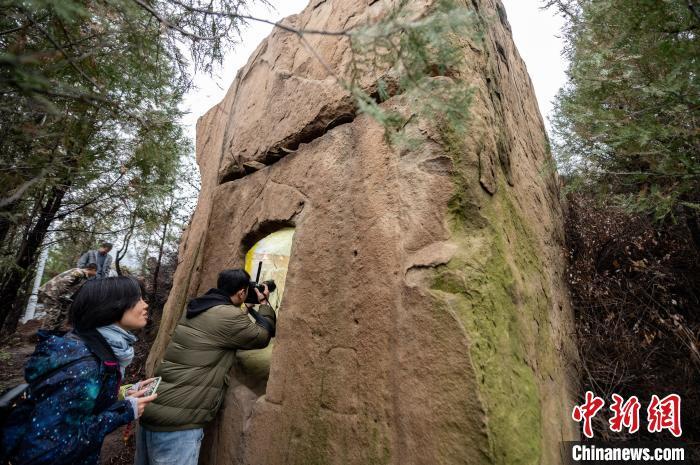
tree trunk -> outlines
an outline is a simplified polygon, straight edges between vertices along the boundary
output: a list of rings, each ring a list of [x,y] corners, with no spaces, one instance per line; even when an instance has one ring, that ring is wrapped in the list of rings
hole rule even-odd
[[[0,309],[0,334],[9,334],[15,330],[26,302],[28,283],[32,269],[37,260],[41,246],[52,223],[55,219],[72,184],[72,177],[84,150],[95,131],[96,116],[99,110],[86,106],[71,119],[76,125],[73,129],[69,124],[65,129],[66,137],[55,142],[54,152],[62,144],[66,153],[70,154],[62,161],[65,170],[48,191],[40,189],[35,202],[35,211],[27,218],[27,232],[22,238],[12,267],[7,269],[0,280],[0,302],[4,303]],[[33,226],[31,221],[38,217]]]
[[[0,301],[7,304],[0,309],[0,334],[9,334],[15,330],[23,309],[25,301],[25,291],[27,277],[31,277],[31,270],[50,226],[56,214],[60,208],[64,197],[70,185],[65,185],[52,188],[42,207],[37,221],[24,238],[16,256],[15,265],[5,273],[0,284]]]
[[[141,262],[141,268],[140,273],[145,276],[148,271],[148,261],[150,249],[151,245],[152,245],[154,233],[150,233],[147,240],[145,245],[143,247],[143,252]]]
[[[125,256],[128,250],[129,244],[134,231],[136,220],[137,213],[135,208],[131,215],[129,228],[126,233],[120,249],[116,251],[115,264],[115,268],[117,272],[118,276],[122,276],[123,272],[120,265],[121,261]]]
[[[685,208],[686,218],[686,224],[690,233],[694,245],[696,250],[700,251],[700,215],[693,209],[687,207]]]
[[[158,256],[155,268],[153,273],[152,290],[152,299],[154,304],[160,305],[158,298],[158,281],[161,265],[163,254],[164,246],[167,236],[167,232],[171,218],[171,214],[172,206],[168,211],[164,222],[162,235],[160,239],[159,247]]]
[[[18,202],[15,202],[4,207],[0,208],[0,244],[4,244],[10,230],[12,223],[11,216],[15,213],[15,209]]]

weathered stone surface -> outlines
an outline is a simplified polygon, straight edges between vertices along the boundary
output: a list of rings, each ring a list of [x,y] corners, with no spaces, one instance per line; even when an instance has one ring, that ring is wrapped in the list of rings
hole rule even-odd
[[[331,127],[352,118],[356,110],[348,93],[341,90],[334,76],[343,76],[351,56],[347,38],[310,34],[304,39],[308,45],[304,46],[295,35],[277,28],[256,50],[246,66],[239,71],[229,93],[232,98],[224,131],[219,180],[235,179],[245,174],[244,163],[251,161],[270,163],[297,149],[300,144],[313,139]],[[352,1],[348,2],[313,0],[303,14],[286,17],[284,24],[296,28],[338,31],[349,29],[368,20],[385,10],[380,3],[369,7],[363,2]],[[312,53],[311,48],[323,62]],[[329,74],[326,66],[334,73]]]
[[[206,435],[202,461],[211,464],[344,464],[560,463],[559,441],[577,437],[569,415],[572,404],[571,366],[576,357],[571,336],[571,313],[564,278],[562,215],[556,176],[552,173],[544,128],[527,72],[514,47],[502,4],[493,0],[472,0],[467,4],[482,19],[484,42],[463,39],[468,68],[461,71],[475,88],[467,137],[452,147],[439,143],[439,128],[415,120],[407,129],[429,140],[416,150],[397,150],[386,145],[381,128],[367,116],[355,116],[350,100],[292,34],[276,31],[260,46],[240,73],[225,99],[199,120],[197,152],[203,183],[198,206],[180,247],[180,263],[149,362],[151,369],[163,353],[188,298],[213,286],[220,269],[242,266],[246,249],[269,232],[288,225],[296,228],[268,382],[257,384],[235,368],[223,410]],[[300,14],[285,20],[298,27],[339,30],[380,14],[386,2],[315,0]],[[347,44],[337,38],[316,37],[311,44],[339,71],[348,57]],[[404,96],[396,95],[382,105],[411,109]]]

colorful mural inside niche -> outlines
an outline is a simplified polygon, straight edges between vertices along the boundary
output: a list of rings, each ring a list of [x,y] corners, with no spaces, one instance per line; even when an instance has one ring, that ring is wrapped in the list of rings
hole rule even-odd
[[[270,302],[274,309],[278,309],[283,296],[287,272],[291,251],[292,243],[294,232],[294,228],[284,228],[265,237],[256,243],[246,254],[245,267],[246,271],[251,275],[251,279],[255,280],[260,264],[262,264],[262,269],[259,282],[267,281],[271,279],[275,281],[277,288],[270,296]]]
[[[285,228],[270,234],[259,241],[247,252],[245,260],[245,269],[251,275],[251,279],[256,280],[258,269],[261,265],[261,272],[258,282],[274,280],[277,286],[276,291],[270,294],[269,302],[277,312],[279,317],[280,304],[284,293],[287,271],[291,252],[294,228]],[[275,342],[274,338],[267,348],[258,350],[239,350],[236,355],[238,362],[236,373],[236,378],[259,395],[264,394],[269,372],[271,357]]]

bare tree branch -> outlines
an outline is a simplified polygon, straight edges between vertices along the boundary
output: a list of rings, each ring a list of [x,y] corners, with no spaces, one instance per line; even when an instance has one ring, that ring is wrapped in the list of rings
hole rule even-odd
[[[98,195],[78,206],[72,209],[57,215],[55,215],[54,220],[61,219],[92,204],[93,204],[103,198],[101,191]],[[120,173],[120,175],[110,184],[105,188],[105,191],[114,186],[124,175],[124,173]]]
[[[170,2],[179,6],[191,12],[206,14],[214,16],[225,17],[232,19],[237,19],[246,20],[268,24],[283,30],[297,34],[311,34],[318,35],[341,36],[350,36],[353,30],[353,29],[337,31],[333,31],[312,29],[297,29],[278,22],[256,17],[236,13],[234,14],[212,10],[194,7],[190,5],[185,4],[178,0],[169,0]]]
[[[177,25],[173,24],[161,15],[154,9],[142,0],[132,0],[137,4],[149,13],[155,18],[163,25],[193,39],[210,41],[223,36],[213,36],[209,37],[196,34],[186,30]]]
[[[690,10],[697,20],[700,22],[700,14],[697,9],[697,6],[693,0],[687,0],[687,5]]]
[[[2,31],[0,31],[0,36],[8,35],[9,34],[23,30],[32,25],[31,21],[24,24],[19,26]]]
[[[312,29],[297,29],[282,23],[247,15],[236,13],[230,13],[191,6],[177,0],[168,0],[172,3],[192,13],[197,13],[226,18],[233,20],[252,21],[268,24],[280,29],[299,35],[302,34],[308,34],[334,36],[350,36],[353,29],[337,31],[332,31]],[[202,40],[214,40],[224,36],[225,34],[207,37],[188,31],[166,19],[152,7],[143,0],[132,0],[144,9],[165,26],[193,39]]]
[[[576,8],[571,5],[571,0],[547,0],[542,8],[545,9],[553,7],[569,20],[574,21],[577,19],[577,15],[571,10]]]

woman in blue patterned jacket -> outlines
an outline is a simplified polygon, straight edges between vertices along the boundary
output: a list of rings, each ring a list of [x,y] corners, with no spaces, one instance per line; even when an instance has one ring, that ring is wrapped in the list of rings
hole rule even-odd
[[[25,380],[30,385],[27,398],[16,407],[3,428],[0,446],[5,459],[14,465],[29,465],[98,464],[102,442],[108,433],[140,416],[146,405],[157,396],[143,397],[144,389],[151,380],[142,381],[129,391],[125,400],[119,401],[117,397],[124,371],[133,358],[133,344],[137,339],[128,331],[144,327],[147,321],[147,304],[143,301],[139,284],[134,278],[116,277],[87,282],[79,292],[71,307],[71,322],[74,328],[72,332],[40,331],[35,351],[25,366]]]

